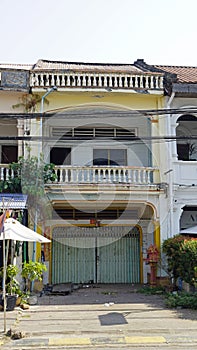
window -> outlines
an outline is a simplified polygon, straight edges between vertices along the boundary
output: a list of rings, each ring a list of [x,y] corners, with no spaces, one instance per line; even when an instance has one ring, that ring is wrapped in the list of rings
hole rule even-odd
[[[56,137],[60,140],[75,139],[82,139],[86,140],[90,139],[109,138],[121,139],[122,140],[134,137],[137,135],[136,128],[127,129],[115,127],[99,127],[95,126],[97,127],[87,127],[65,128],[57,128],[53,127],[52,130],[52,137]]]
[[[94,149],[93,152],[93,165],[105,166],[106,165],[123,166],[127,165],[127,150],[125,149]]]
[[[197,145],[196,138],[197,134],[196,130],[197,124],[197,119],[195,116],[191,115],[184,115],[179,118],[178,119],[178,125],[176,130],[177,142],[177,150],[178,160],[184,160],[182,161],[193,160],[197,160]]]
[[[56,165],[70,165],[71,163],[71,148],[55,147],[53,147],[50,152],[50,162]]]
[[[178,144],[177,142],[177,148],[178,160],[189,160],[190,155],[189,154],[189,144]]]
[[[4,164],[8,164],[13,162],[17,162],[18,156],[18,147],[16,146],[7,145],[3,146],[2,144],[1,151],[1,163]]]

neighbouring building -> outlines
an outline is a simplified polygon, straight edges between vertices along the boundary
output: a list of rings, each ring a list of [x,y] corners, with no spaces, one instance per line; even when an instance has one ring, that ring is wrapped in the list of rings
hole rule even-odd
[[[168,180],[171,204],[170,205],[170,217],[169,222],[170,232],[174,233],[178,233],[182,230],[197,225],[197,120],[196,116],[197,106],[197,67],[177,66],[162,66],[156,65],[152,66],[147,64],[142,60],[137,60],[135,64],[145,71],[154,71],[168,74],[168,81],[172,81],[168,88],[168,92],[166,98],[165,106],[171,110],[166,119],[166,130],[165,134],[173,137],[169,145],[169,176]]]
[[[138,60],[133,64],[102,64],[74,63],[40,60],[34,65],[0,65],[1,78],[0,87],[0,112],[1,122],[0,135],[1,179],[5,176],[7,165],[22,155],[27,156],[26,146],[30,146],[32,154],[38,155],[42,150],[46,162],[55,163],[56,182],[45,184],[46,199],[51,209],[51,218],[40,224],[40,231],[52,238],[52,243],[45,245],[43,252],[49,273],[45,282],[58,283],[64,282],[125,283],[146,283],[149,269],[145,261],[147,249],[151,244],[155,244],[160,248],[163,240],[177,233],[191,223],[189,220],[197,220],[195,192],[196,181],[195,142],[191,136],[195,136],[195,79],[197,75],[197,68],[187,67],[169,67],[148,65],[142,60]],[[37,112],[30,114],[21,103],[17,109],[13,109],[25,92],[42,97]],[[37,258],[41,260],[41,247],[37,246]],[[163,271],[159,268],[158,275],[162,275]],[[42,136],[42,141],[33,137]]]

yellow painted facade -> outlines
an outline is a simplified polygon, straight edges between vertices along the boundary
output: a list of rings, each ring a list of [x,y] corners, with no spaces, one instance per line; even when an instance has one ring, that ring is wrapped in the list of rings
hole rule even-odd
[[[90,92],[77,91],[75,92],[58,91],[50,94],[47,98],[49,105],[44,105],[44,112],[53,112],[57,111],[57,112],[69,107],[72,108],[89,105],[91,108],[91,105],[105,106],[119,109],[124,108],[134,110],[152,109],[156,109],[163,108],[164,104],[164,100],[163,95],[144,94],[115,92],[105,92],[101,93],[96,91]]]
[[[90,223],[91,215],[99,215],[105,212],[105,216],[101,221],[101,227],[108,227],[110,233],[113,227],[131,228],[136,227],[139,233],[139,242],[136,235],[133,235],[134,253],[138,259],[133,263],[136,268],[139,277],[135,277],[136,271],[132,272],[133,281],[146,282],[147,268],[144,263],[144,259],[148,245],[154,243],[160,246],[160,197],[165,195],[163,190],[157,185],[163,181],[163,171],[160,172],[162,152],[161,147],[157,144],[147,140],[147,149],[139,148],[139,154],[136,154],[137,141],[133,150],[128,140],[121,143],[109,140],[91,140],[86,143],[76,139],[64,140],[60,138],[53,143],[49,140],[46,145],[44,157],[46,161],[50,161],[50,153],[53,148],[71,148],[73,158],[67,168],[63,169],[64,164],[60,166],[59,173],[68,174],[67,180],[65,175],[54,184],[48,184],[46,188],[47,195],[50,199],[53,210],[62,210],[71,215],[70,220],[60,220],[60,224],[53,217],[50,222],[42,223],[37,222],[37,231],[54,237],[54,228],[63,226],[72,231],[73,227],[87,228],[94,231],[95,226]],[[144,110],[153,110],[162,109],[165,103],[163,87],[160,83],[161,74],[151,73],[145,73],[134,67],[130,70],[116,71],[117,67],[113,68],[109,67],[101,72],[89,70],[64,73],[60,70],[48,71],[43,66],[43,72],[39,65],[38,71],[30,70],[30,89],[33,94],[39,94],[43,105],[38,103],[34,111],[39,114],[29,122],[29,128],[30,136],[42,136],[42,130],[49,139],[53,128],[58,128],[59,132],[68,126],[72,128],[83,127],[100,123],[101,127],[110,128],[114,125],[119,128],[130,129],[135,128],[141,137],[159,136],[164,134],[165,125],[157,114],[152,116],[144,113]],[[116,172],[111,165],[110,170],[105,166],[95,170],[93,164],[93,149],[123,149],[130,153],[126,162],[120,166]],[[64,248],[53,243],[44,246],[45,259],[49,266],[49,282],[54,284],[54,273],[60,276],[58,282],[65,282],[72,277],[72,267],[70,270],[71,276],[64,277],[61,266],[68,263],[66,255],[58,261],[58,250]],[[1,113],[24,113],[23,106],[14,110],[12,106],[20,102],[20,98],[26,91],[13,91],[0,91],[0,97]],[[24,136],[25,124],[16,118],[8,122],[4,118],[0,135]],[[18,154],[26,156],[25,149],[27,143],[31,148],[31,154],[37,156],[42,149],[39,141],[20,141],[14,140],[6,143],[18,145]],[[100,282],[96,271],[93,276],[87,277],[85,272],[79,269],[82,276],[76,277],[76,282],[88,278]],[[103,115],[98,113],[97,119],[87,115],[83,117],[82,110],[105,111]],[[121,262],[116,262],[119,266],[121,272],[115,283],[119,281],[120,276],[124,271],[123,255],[116,253]],[[105,274],[98,270],[102,281],[107,282],[107,274],[115,273],[112,266]],[[80,254],[76,247],[72,247],[72,259],[69,265],[80,264],[74,260],[75,254]],[[114,249],[120,252],[125,243],[123,238],[120,243],[114,244]],[[37,244],[35,258],[41,260],[41,245]],[[58,91],[52,91],[44,98],[48,90],[56,84]],[[125,219],[118,215],[121,210],[129,213]],[[129,269],[125,274],[125,280],[121,280],[124,284],[129,280]],[[93,256],[92,264],[96,266],[96,254],[92,248]],[[103,249],[99,249],[106,259],[109,254]],[[111,220],[107,215],[115,215],[117,210],[117,219]],[[125,244],[126,259],[131,258]],[[74,176],[80,176],[82,172],[82,179],[74,180]],[[48,119],[46,128],[46,121],[48,112],[53,117]],[[75,219],[75,214],[79,215],[82,211],[80,219]],[[132,164],[133,154],[137,157]],[[125,118],[121,112],[128,112]],[[29,251],[31,257],[33,253],[31,247]],[[108,120],[108,112],[112,113]],[[92,162],[87,162],[88,156]],[[91,212],[88,218],[87,211]],[[118,112],[114,117],[113,112]],[[87,181],[87,176],[92,177]],[[61,245],[66,245],[66,240]]]

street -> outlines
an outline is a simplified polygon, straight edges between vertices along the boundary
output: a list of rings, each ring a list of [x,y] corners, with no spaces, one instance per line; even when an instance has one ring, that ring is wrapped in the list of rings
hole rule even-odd
[[[39,349],[98,349],[140,349],[197,349],[197,310],[171,309],[166,309],[163,297],[159,295],[146,295],[136,292],[135,288],[128,285],[104,285],[94,287],[82,288],[68,295],[44,295],[38,298],[38,305],[30,306],[30,310],[22,310],[19,308],[13,312],[8,313],[8,327],[12,324],[13,333],[22,334],[21,339],[11,340],[1,345],[3,349],[28,349],[32,348]],[[3,327],[2,316],[0,313],[1,328]]]

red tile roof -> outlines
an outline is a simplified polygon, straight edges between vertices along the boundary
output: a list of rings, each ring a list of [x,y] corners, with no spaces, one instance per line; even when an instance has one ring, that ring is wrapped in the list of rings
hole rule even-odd
[[[155,68],[160,69],[163,71],[177,75],[177,82],[180,83],[197,83],[197,67],[187,66],[170,66],[154,65]]]

